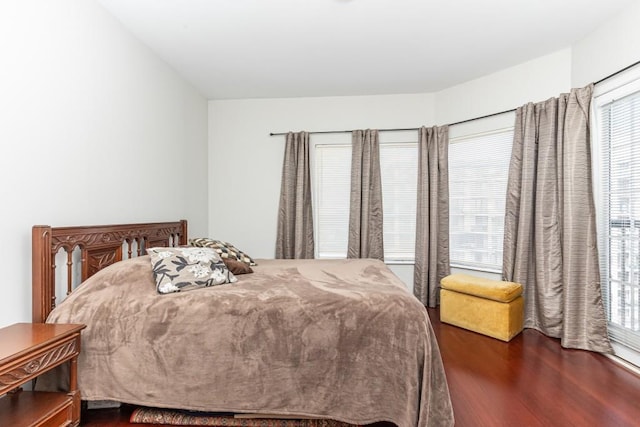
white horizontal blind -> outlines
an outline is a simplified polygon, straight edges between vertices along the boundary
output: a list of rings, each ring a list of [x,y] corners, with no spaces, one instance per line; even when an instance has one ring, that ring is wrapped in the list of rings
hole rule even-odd
[[[473,269],[501,271],[503,254],[504,219],[507,178],[513,140],[513,128],[493,132],[473,135],[463,138],[451,139],[449,147],[450,258],[452,265]]]
[[[314,201],[316,208],[315,228],[316,252],[318,258],[347,258],[350,193],[351,146],[346,144],[334,145],[315,145],[314,161],[315,175],[315,197]]]
[[[602,278],[603,299],[609,322],[609,333],[612,340],[640,352],[640,92],[636,88],[618,89],[614,100],[611,94],[596,101],[596,111],[600,130],[595,136],[599,149],[601,177],[600,182],[601,205],[600,209],[600,251]]]
[[[418,150],[418,143],[385,143],[380,145],[380,162],[383,197],[384,243],[384,253],[385,261],[398,261],[413,262],[415,258],[415,243],[416,221]]]

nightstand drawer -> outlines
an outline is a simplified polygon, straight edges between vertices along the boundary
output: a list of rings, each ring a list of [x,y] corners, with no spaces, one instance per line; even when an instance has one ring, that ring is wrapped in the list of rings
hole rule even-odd
[[[78,354],[77,341],[75,336],[70,336],[67,340],[50,346],[32,354],[26,359],[19,360],[0,367],[0,394],[3,394],[32,379]]]

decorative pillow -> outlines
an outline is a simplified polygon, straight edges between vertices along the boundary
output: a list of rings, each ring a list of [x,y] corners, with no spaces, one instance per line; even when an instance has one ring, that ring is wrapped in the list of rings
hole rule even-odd
[[[249,265],[235,259],[227,258],[222,258],[222,260],[229,270],[235,275],[253,273],[253,271]]]
[[[158,293],[164,294],[236,282],[237,280],[225,265],[216,251],[210,248],[188,247],[171,248],[166,247],[147,248],[147,252],[150,256]]]
[[[215,249],[222,258],[234,259],[242,262],[250,266],[254,266],[257,265],[251,257],[238,249],[230,243],[218,240],[207,238],[194,238],[189,240],[191,246],[200,247],[206,247]]]

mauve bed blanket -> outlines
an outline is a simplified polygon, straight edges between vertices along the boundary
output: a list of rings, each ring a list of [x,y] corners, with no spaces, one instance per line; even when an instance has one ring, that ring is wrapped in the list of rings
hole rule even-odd
[[[448,426],[454,423],[451,402],[440,353],[426,310],[395,275],[380,261],[359,259],[347,260],[260,260],[253,274],[239,275],[237,283],[165,295],[157,295],[148,256],[143,256],[115,264],[97,273],[83,284],[51,313],[48,322],[88,324],[82,335],[82,351],[78,362],[79,386],[83,400],[112,400],[155,407],[227,412],[298,415],[333,419],[355,424],[389,421],[399,426]]]

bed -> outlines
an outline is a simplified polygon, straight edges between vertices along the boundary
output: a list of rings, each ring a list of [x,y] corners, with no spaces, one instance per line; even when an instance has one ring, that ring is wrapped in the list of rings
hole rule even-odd
[[[175,222],[82,227],[33,227],[33,322],[86,323],[82,336],[82,351],[78,361],[78,384],[83,400],[110,400],[146,406],[213,412],[252,413],[332,419],[354,424],[390,422],[400,426],[453,426],[453,412],[439,350],[425,307],[409,293],[403,283],[380,261],[360,259],[342,260],[258,260],[251,274],[238,275],[236,283],[162,295],[157,293],[146,248],[158,246],[179,246],[187,244],[187,222]],[[57,387],[56,378],[47,378],[40,387]],[[62,256],[62,272],[55,269]],[[55,295],[66,294],[60,303]]]

